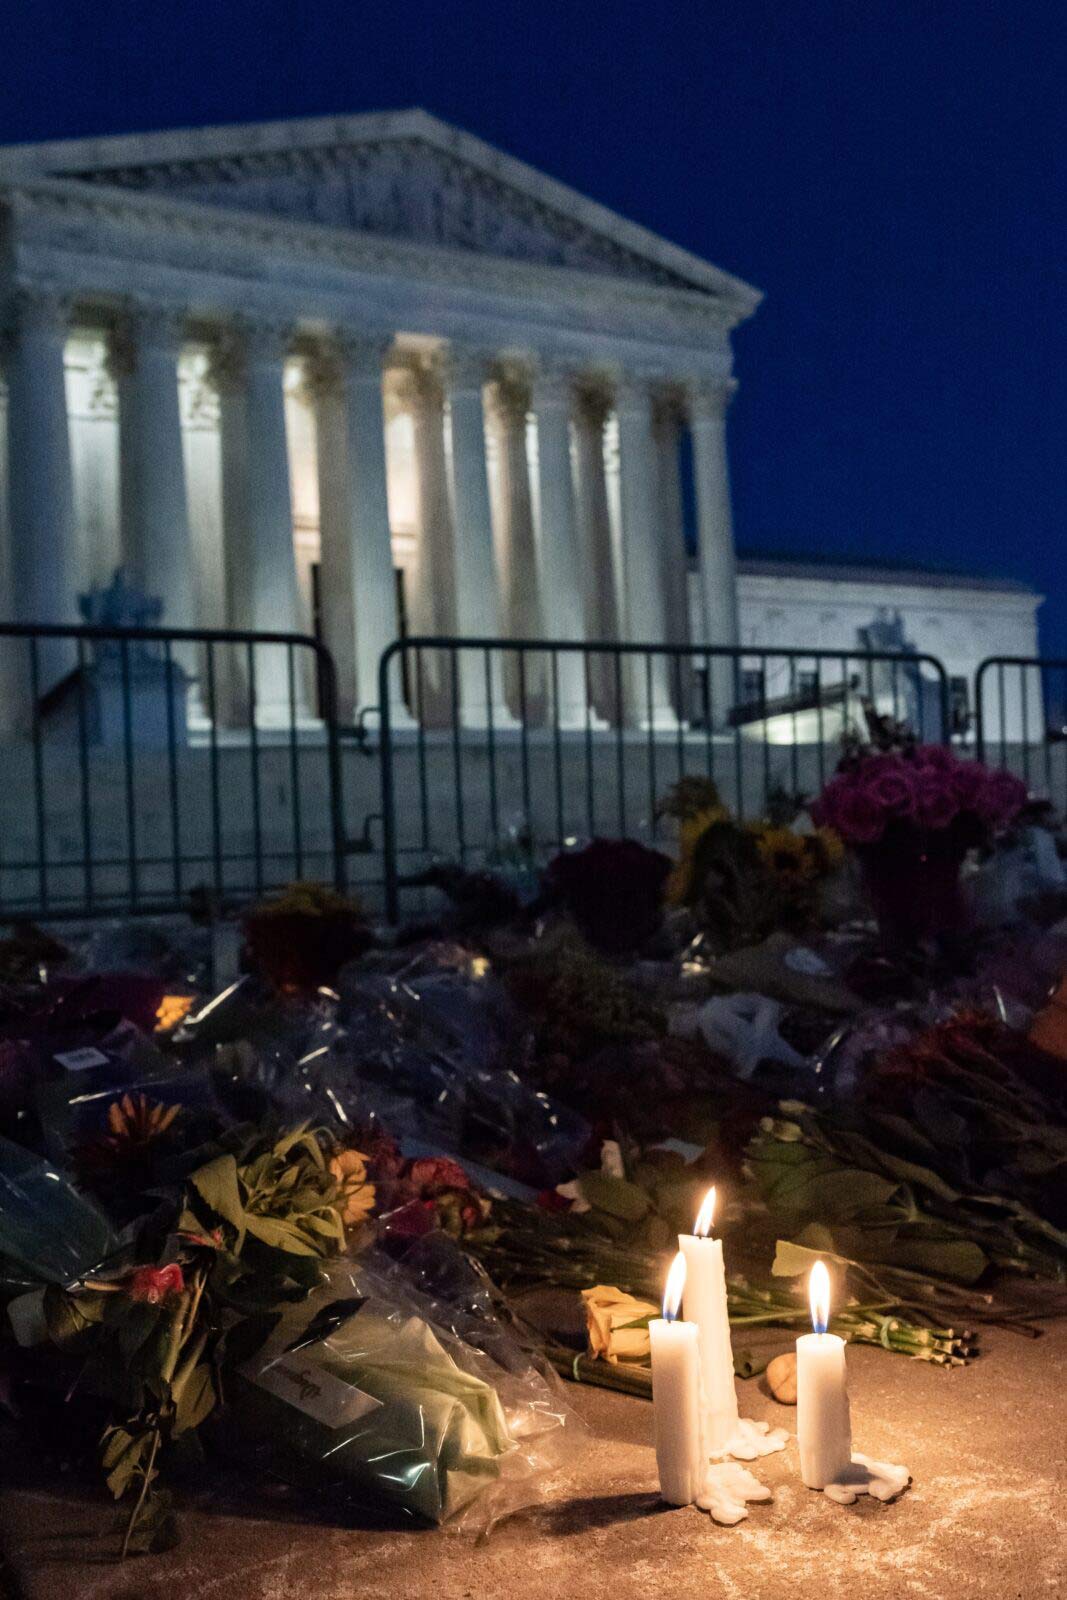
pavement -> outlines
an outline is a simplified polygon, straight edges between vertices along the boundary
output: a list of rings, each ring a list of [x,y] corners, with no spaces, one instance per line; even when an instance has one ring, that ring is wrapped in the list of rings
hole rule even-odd
[[[1067,1324],[1056,1322],[1037,1341],[1000,1329],[985,1336],[983,1356],[966,1368],[946,1370],[867,1347],[849,1348],[854,1446],[875,1458],[907,1464],[913,1487],[891,1505],[862,1498],[850,1507],[837,1506],[800,1483],[795,1444],[755,1465],[774,1495],[736,1528],[719,1527],[694,1508],[666,1509],[658,1500],[648,1401],[570,1384],[566,1395],[589,1425],[589,1437],[565,1468],[545,1483],[539,1505],[502,1523],[484,1541],[460,1532],[345,1525],[295,1505],[284,1490],[255,1498],[225,1482],[184,1500],[182,1544],[169,1554],[116,1564],[116,1512],[103,1496],[75,1486],[61,1492],[32,1482],[32,1468],[19,1467],[0,1493],[0,1541],[9,1593],[24,1600],[372,1600],[629,1600],[630,1596],[715,1597],[731,1600],[1033,1600],[1067,1593],[1067,1408]],[[739,1385],[742,1413],[793,1429],[796,1409],[778,1406],[755,1379]],[[773,1349],[788,1348],[788,1335],[772,1334]]]

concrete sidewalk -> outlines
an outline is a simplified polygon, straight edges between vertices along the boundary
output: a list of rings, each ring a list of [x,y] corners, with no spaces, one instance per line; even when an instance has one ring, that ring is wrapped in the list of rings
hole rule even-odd
[[[736,1529],[719,1528],[695,1509],[666,1510],[657,1499],[648,1402],[568,1385],[567,1394],[591,1426],[591,1441],[571,1468],[548,1484],[541,1507],[500,1526],[484,1544],[463,1535],[310,1524],[281,1491],[275,1500],[240,1501],[224,1485],[183,1509],[183,1543],[173,1553],[114,1564],[116,1515],[106,1501],[8,1484],[0,1500],[0,1533],[12,1592],[29,1600],[337,1600],[628,1600],[632,1597],[722,1597],[732,1600],[1020,1600],[1067,1593],[1067,1403],[1067,1325],[1055,1323],[1038,1342],[999,1330],[985,1338],[985,1354],[969,1368],[947,1371],[861,1346],[849,1350],[855,1444],[869,1455],[909,1465],[915,1481],[903,1499],[887,1507],[865,1498],[845,1509],[802,1487],[795,1445],[755,1466],[775,1495]],[[775,1405],[753,1381],[740,1385],[743,1412],[793,1428],[796,1410]],[[789,1336],[777,1332],[773,1346],[786,1349]]]

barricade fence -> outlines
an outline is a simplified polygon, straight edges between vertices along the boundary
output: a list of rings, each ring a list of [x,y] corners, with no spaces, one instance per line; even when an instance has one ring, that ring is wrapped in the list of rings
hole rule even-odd
[[[1033,793],[1051,801],[1058,810],[1067,809],[1067,659],[996,655],[982,662],[976,673],[974,694],[975,748],[978,759],[1010,771],[1022,779]]]
[[[949,682],[936,658],[905,653],[421,637],[396,641],[382,656],[379,684],[385,910],[392,921],[399,915],[401,890],[423,884],[441,860],[476,866],[512,854],[539,861],[573,838],[629,834],[653,842],[665,831],[660,806],[667,789],[687,775],[713,779],[724,802],[742,819],[763,816],[777,793],[799,797],[817,792],[836,764],[846,728],[864,729],[863,701],[914,727],[925,740],[945,743],[950,737]]]
[[[776,798],[811,798],[836,766],[844,731],[865,731],[864,703],[911,725],[925,741],[944,742],[1014,772],[1059,809],[1067,809],[1067,661],[1002,656],[981,663],[974,680],[970,727],[960,714],[958,687],[935,657],[903,653],[428,637],[399,639],[383,655],[379,676],[380,748],[339,725],[336,674],[330,653],[312,637],[263,632],[0,624],[0,921],[225,908],[303,877],[358,888],[396,920],[404,891],[433,880],[443,862],[472,867],[504,860],[534,866],[571,841],[599,834],[666,840],[662,798],[681,777],[707,776],[741,819],[763,817]],[[346,830],[346,812],[362,825],[354,842]]]
[[[309,637],[266,632],[0,624],[0,742],[4,768],[0,796],[0,918],[62,918],[221,906],[306,876],[344,886],[345,856],[334,666],[329,653]]]

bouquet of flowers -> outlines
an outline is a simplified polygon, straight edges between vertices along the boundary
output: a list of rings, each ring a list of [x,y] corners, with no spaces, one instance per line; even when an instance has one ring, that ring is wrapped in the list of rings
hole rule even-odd
[[[1027,799],[1026,787],[1014,776],[959,757],[945,746],[918,744],[897,726],[874,718],[875,744],[851,744],[811,811],[817,825],[833,829],[856,854],[887,942],[905,945],[914,939],[946,932],[963,920],[958,881],[960,868],[968,850],[985,844],[1019,814]]]

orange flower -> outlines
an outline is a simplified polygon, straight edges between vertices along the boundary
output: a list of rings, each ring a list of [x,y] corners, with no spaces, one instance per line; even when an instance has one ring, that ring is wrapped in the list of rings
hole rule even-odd
[[[375,1186],[367,1180],[367,1157],[355,1149],[346,1149],[331,1158],[328,1164],[329,1170],[338,1183],[339,1193],[336,1205],[345,1226],[353,1226],[366,1220],[372,1212],[376,1197]]]

